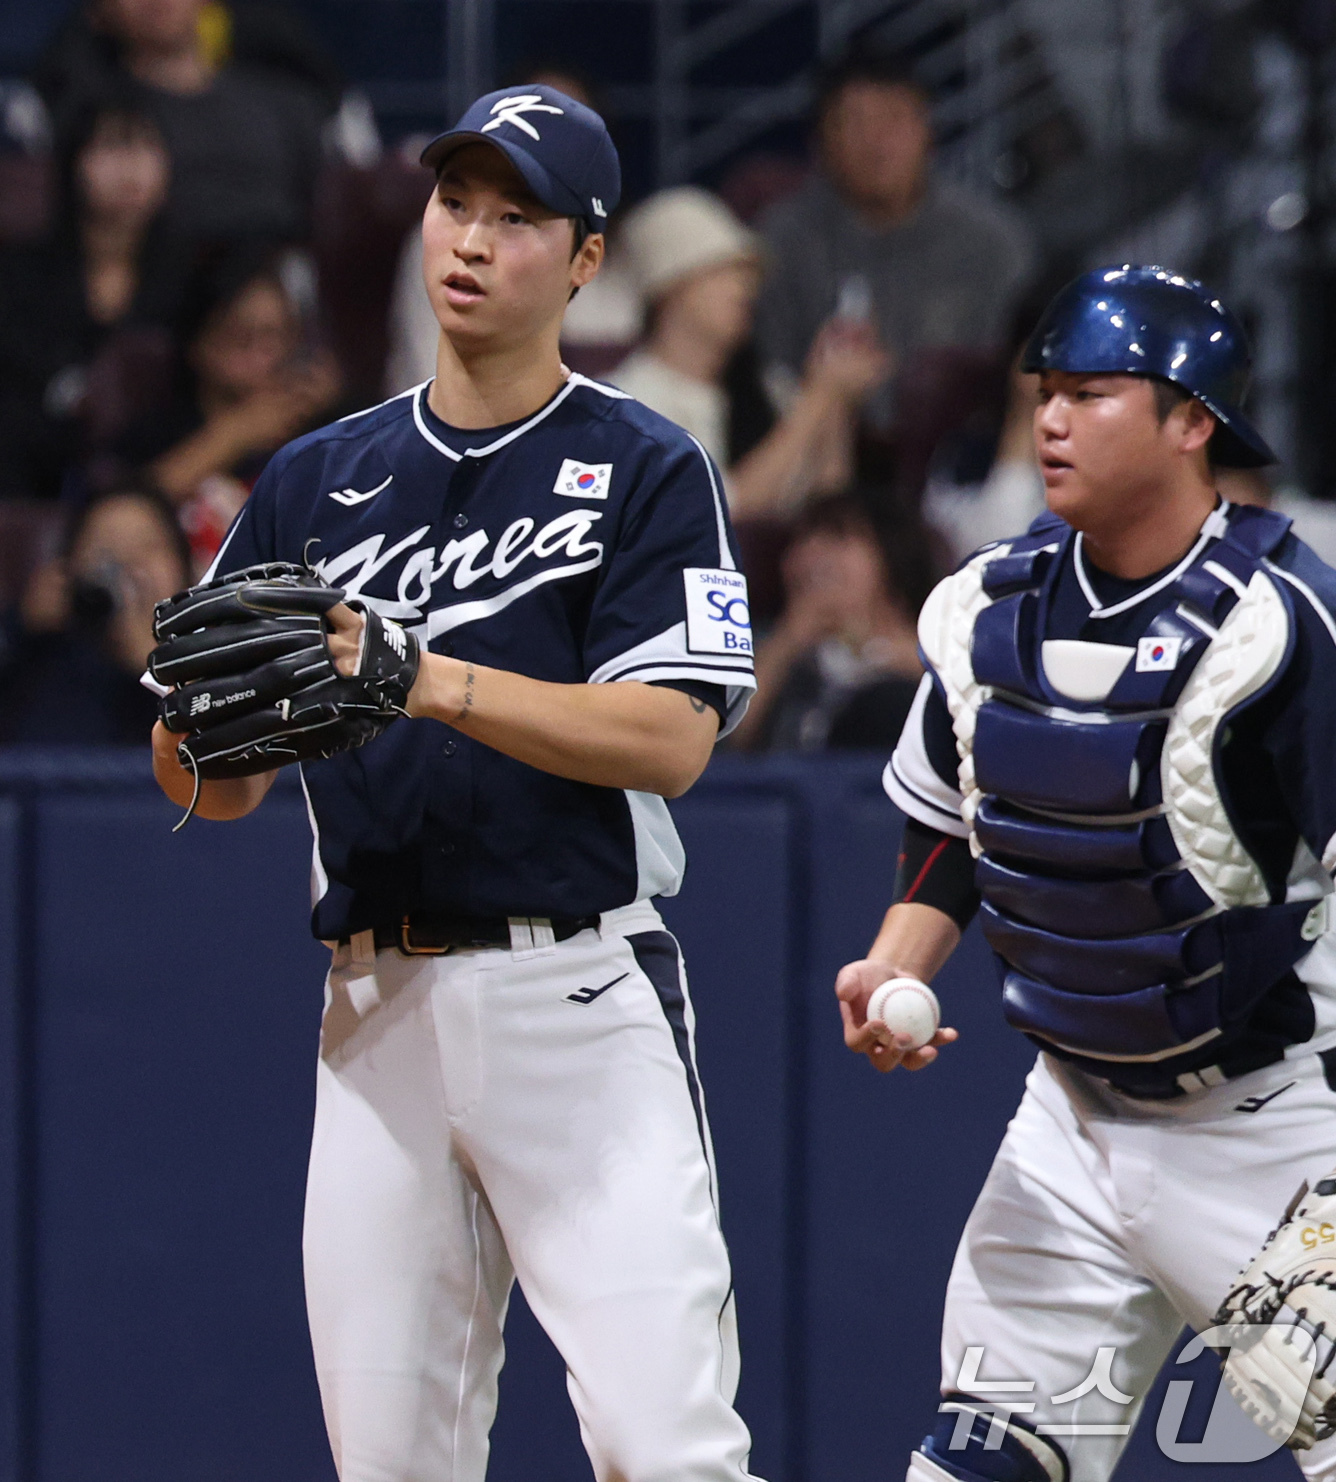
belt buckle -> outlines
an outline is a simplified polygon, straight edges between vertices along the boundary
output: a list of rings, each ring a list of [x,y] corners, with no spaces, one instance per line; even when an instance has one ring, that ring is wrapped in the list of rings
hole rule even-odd
[[[413,945],[411,933],[411,918],[405,914],[399,926],[399,951],[406,956],[440,956],[450,954],[454,949],[453,945],[424,947]]]

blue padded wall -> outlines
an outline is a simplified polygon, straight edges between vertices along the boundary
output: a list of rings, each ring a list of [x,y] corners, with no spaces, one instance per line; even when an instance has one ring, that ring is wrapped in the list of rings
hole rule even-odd
[[[24,942],[21,855],[21,810],[14,800],[0,797],[0,1482],[19,1482],[21,1437],[20,1410],[25,1394],[22,1378],[27,1356],[22,1349],[26,1297],[27,1249],[23,1193],[25,1171],[23,1151],[24,1082],[21,1049],[23,1031],[20,986]]]
[[[42,1482],[211,1482],[244,1476],[252,1482],[330,1482],[332,1475],[306,1337],[300,1263],[302,1183],[313,1108],[315,1047],[325,951],[307,933],[309,836],[301,801],[285,794],[239,825],[196,823],[173,837],[176,810],[149,795],[45,797],[35,805],[37,971],[35,1026],[37,1333],[35,1450]]]

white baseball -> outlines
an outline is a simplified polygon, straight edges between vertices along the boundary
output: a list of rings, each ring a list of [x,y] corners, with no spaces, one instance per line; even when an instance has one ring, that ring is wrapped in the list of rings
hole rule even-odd
[[[912,1049],[922,1048],[932,1040],[940,1024],[940,1006],[934,993],[927,985],[911,977],[895,977],[882,984],[873,991],[867,1007],[867,1019],[882,1021],[894,1034],[907,1034],[912,1038]]]

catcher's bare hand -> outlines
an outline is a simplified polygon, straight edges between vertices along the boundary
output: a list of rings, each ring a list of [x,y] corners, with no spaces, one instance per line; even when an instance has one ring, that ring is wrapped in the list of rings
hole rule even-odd
[[[843,1024],[845,1045],[852,1051],[866,1056],[875,1069],[886,1073],[900,1066],[911,1071],[921,1069],[937,1058],[938,1047],[954,1042],[958,1037],[957,1030],[947,1027],[940,1028],[927,1046],[911,1049],[911,1035],[895,1034],[883,1022],[866,1020],[867,1004],[876,987],[893,977],[904,975],[896,966],[879,960],[863,959],[846,965],[837,976],[835,988]]]

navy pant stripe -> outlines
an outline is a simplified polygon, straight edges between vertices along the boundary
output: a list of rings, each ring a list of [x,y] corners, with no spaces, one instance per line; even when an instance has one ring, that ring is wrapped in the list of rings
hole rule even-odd
[[[686,1001],[682,983],[677,942],[666,930],[632,935],[628,938],[638,965],[654,988],[672,1032],[676,1049],[685,1071],[703,1150],[709,1165],[710,1159],[705,1127],[702,1095],[691,1051],[690,1036],[686,1020]]]

